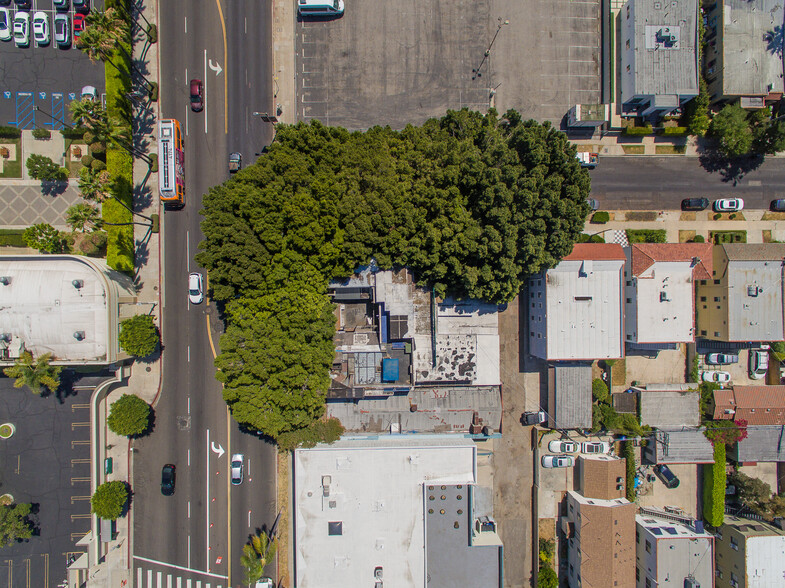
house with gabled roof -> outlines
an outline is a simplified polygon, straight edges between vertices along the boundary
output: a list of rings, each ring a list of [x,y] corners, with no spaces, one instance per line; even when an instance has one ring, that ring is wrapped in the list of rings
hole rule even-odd
[[[626,251],[628,261],[625,271],[625,338],[628,345],[638,346],[642,345],[663,347],[695,341],[695,280],[711,280],[712,258],[712,245],[708,243],[643,243],[631,245]]]

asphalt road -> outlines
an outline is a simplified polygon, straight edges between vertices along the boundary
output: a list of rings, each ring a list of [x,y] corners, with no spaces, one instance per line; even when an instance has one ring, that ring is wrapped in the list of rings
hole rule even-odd
[[[699,157],[660,157],[642,156],[608,157],[602,156],[597,168],[590,172],[592,183],[592,197],[598,199],[602,209],[655,210],[679,209],[682,199],[690,197],[705,197],[711,200],[726,197],[742,197],[745,201],[745,208],[768,208],[771,200],[785,197],[785,166],[780,158],[768,158],[756,167],[757,162],[745,162],[745,166],[718,166]]]
[[[272,109],[271,30],[272,11],[269,1],[248,0],[216,3],[191,1],[160,3],[161,115],[178,119],[185,134],[186,206],[181,210],[166,210],[162,225],[164,248],[162,321],[164,377],[152,434],[136,442],[134,465],[135,506],[134,535],[135,577],[147,578],[159,572],[218,585],[241,585],[239,554],[251,531],[272,525],[275,515],[274,471],[275,449],[253,436],[241,433],[230,416],[214,376],[213,347],[218,348],[221,327],[215,305],[208,300],[196,307],[187,300],[187,273],[202,270],[193,259],[202,238],[199,212],[203,193],[228,178],[227,158],[230,151],[241,151],[247,166],[272,138],[272,128],[251,114]],[[205,81],[205,110],[199,114],[189,111],[188,83],[191,78]],[[160,494],[160,472],[166,462],[177,465],[176,493],[169,498]],[[237,487],[229,484],[229,461],[232,453],[244,454],[245,480]]]

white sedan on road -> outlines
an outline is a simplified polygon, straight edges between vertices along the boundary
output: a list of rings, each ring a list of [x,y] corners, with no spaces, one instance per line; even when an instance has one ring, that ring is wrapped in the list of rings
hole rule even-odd
[[[730,382],[731,378],[730,373],[725,371],[705,371],[701,373],[701,378],[704,382],[725,383]]]
[[[202,303],[204,298],[203,289],[203,279],[201,274],[197,272],[189,273],[188,292],[189,299],[192,304],[198,304]]]
[[[719,199],[714,201],[714,208],[715,212],[732,212],[741,211],[744,207],[744,203],[743,199],[739,198],[730,198],[728,199]]]

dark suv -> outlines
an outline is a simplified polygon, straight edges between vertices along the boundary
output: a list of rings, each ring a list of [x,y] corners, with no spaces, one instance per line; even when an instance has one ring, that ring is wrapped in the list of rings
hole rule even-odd
[[[660,479],[666,487],[670,489],[674,489],[678,487],[680,483],[680,481],[676,475],[664,464],[660,464],[654,467],[654,472]]]
[[[700,211],[706,209],[710,204],[708,198],[690,198],[682,200],[682,209],[686,211]]]
[[[171,464],[167,464],[162,467],[161,490],[162,494],[166,496],[171,496],[175,490],[175,465]]]

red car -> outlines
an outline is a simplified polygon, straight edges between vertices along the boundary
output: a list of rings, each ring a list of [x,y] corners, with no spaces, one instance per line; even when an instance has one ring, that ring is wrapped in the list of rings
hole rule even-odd
[[[78,37],[85,28],[84,20],[84,14],[74,13],[73,18],[73,31],[74,37]]]
[[[199,112],[203,110],[203,82],[198,79],[192,79],[190,82],[190,102],[192,111]]]

